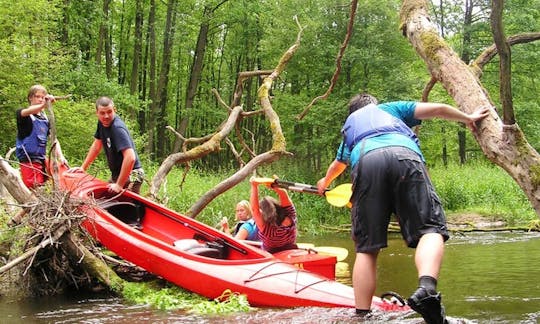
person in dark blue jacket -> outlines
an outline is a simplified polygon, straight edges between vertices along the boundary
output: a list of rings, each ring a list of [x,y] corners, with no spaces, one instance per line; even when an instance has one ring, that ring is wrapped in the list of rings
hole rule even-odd
[[[26,108],[21,108],[16,111],[17,128],[16,149],[16,156],[20,163],[20,170],[22,179],[25,185],[31,189],[43,184],[47,179],[46,164],[46,150],[49,132],[49,121],[44,111],[48,104],[55,102],[55,97],[49,94],[44,86],[40,85],[33,85],[30,89],[27,98],[30,105]]]
[[[144,177],[144,172],[133,142],[131,135],[122,119],[116,115],[116,108],[112,99],[104,96],[99,98],[96,102],[97,128],[94,136],[94,140],[81,167],[72,168],[69,172],[86,171],[91,164],[97,157],[103,148],[111,174],[110,183],[108,187],[111,192],[117,193],[121,192],[124,188],[139,193]]]
[[[329,167],[324,177],[317,182],[320,194],[350,165],[353,185],[351,217],[353,239],[355,243],[356,257],[353,272],[353,285],[355,296],[356,312],[361,316],[369,314],[373,295],[376,288],[376,264],[379,250],[387,246],[387,230],[391,214],[395,214],[399,221],[402,235],[408,246],[416,249],[415,262],[418,273],[419,287],[408,300],[410,307],[419,313],[428,324],[441,324],[446,322],[444,308],[441,303],[441,294],[437,292],[437,282],[444,252],[444,243],[449,237],[443,208],[430,180],[417,137],[411,128],[420,124],[422,119],[441,118],[464,123],[475,133],[477,129],[476,123],[489,115],[489,108],[482,108],[468,115],[447,104],[406,101],[401,101],[378,104],[377,99],[368,94],[359,94],[351,99],[349,106],[349,115],[342,129],[343,137],[335,159]]]

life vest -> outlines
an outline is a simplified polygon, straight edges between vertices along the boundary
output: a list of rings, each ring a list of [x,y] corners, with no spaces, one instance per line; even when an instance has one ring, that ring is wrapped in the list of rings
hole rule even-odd
[[[380,135],[393,133],[405,135],[415,141],[416,144],[419,145],[419,140],[410,127],[407,126],[402,120],[379,108],[374,104],[370,104],[349,115],[341,131],[343,135],[345,145],[346,145],[351,152],[355,145],[364,139]]]
[[[37,117],[33,115],[28,116],[32,119],[32,132],[26,137],[20,140],[17,136],[16,143],[16,156],[21,161],[27,161],[29,156],[31,161],[34,160],[45,160],[47,139],[49,128],[49,122],[45,114],[41,114],[43,119]]]
[[[258,235],[258,229],[255,223],[254,219],[250,219],[246,221],[241,221],[237,223],[233,232],[232,235],[235,236],[243,225],[247,223],[251,229],[251,230],[252,231],[248,230],[248,237],[245,239],[252,241],[257,241],[259,240]]]

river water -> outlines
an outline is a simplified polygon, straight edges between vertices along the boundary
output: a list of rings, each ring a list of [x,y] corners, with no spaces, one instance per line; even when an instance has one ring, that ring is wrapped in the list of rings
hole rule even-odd
[[[478,233],[454,234],[446,245],[446,252],[439,282],[444,304],[451,323],[540,323],[540,233]],[[200,316],[178,311],[167,312],[154,310],[145,306],[125,304],[121,299],[98,295],[86,296],[75,295],[13,302],[0,299],[0,323],[359,323],[422,323],[422,319],[412,312],[398,315],[375,313],[373,319],[363,322],[354,317],[354,311],[350,309],[334,308],[258,309],[248,313],[214,316]],[[394,291],[406,297],[416,289],[416,273],[413,256],[414,250],[406,248],[399,235],[391,235],[388,248],[383,250],[379,256],[377,294],[387,291]],[[350,284],[350,271],[354,258],[351,241],[345,233],[324,237],[302,237],[300,241],[311,242],[319,246],[340,246],[349,249],[349,255],[338,271],[339,281]]]

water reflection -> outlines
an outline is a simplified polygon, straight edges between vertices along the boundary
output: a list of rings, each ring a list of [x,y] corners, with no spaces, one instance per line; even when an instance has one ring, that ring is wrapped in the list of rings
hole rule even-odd
[[[540,233],[469,233],[462,235],[455,235],[448,241],[439,287],[443,294],[443,300],[453,323],[536,323],[540,321],[540,248]],[[223,316],[200,316],[177,311],[173,312],[157,311],[144,306],[124,304],[121,299],[95,296],[67,296],[11,303],[0,299],[0,312],[3,323],[136,323],[144,322],[163,323],[326,323],[423,323],[415,313],[401,314],[376,314],[371,320],[361,321],[354,317],[353,309],[333,308],[260,309],[249,313]],[[416,271],[414,267],[413,250],[406,248],[399,235],[391,235],[388,248],[381,252],[378,267],[378,282],[377,295],[389,290],[408,296],[416,287]],[[317,237],[301,238],[320,246],[339,246],[349,249],[349,255],[336,269],[338,280],[350,284],[354,254],[349,236],[345,234],[325,238]]]

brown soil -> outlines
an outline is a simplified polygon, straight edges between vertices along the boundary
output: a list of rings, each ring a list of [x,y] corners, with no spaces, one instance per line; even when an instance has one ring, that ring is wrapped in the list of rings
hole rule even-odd
[[[506,222],[500,220],[493,217],[485,216],[479,214],[471,213],[465,213],[463,214],[457,214],[447,215],[447,220],[448,226],[450,230],[457,230],[470,229],[472,228],[485,230],[492,229],[498,229],[506,227]]]

